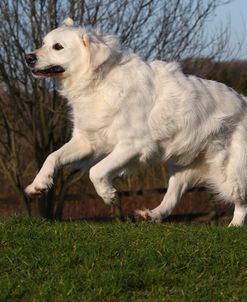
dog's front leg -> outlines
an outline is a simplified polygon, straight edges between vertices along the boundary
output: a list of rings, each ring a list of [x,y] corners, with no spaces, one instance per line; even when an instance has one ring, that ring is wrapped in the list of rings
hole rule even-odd
[[[105,203],[110,205],[118,203],[117,202],[116,189],[112,185],[112,181],[128,164],[132,160],[136,157],[137,158],[139,154],[138,150],[133,149],[130,144],[119,144],[110,154],[97,164],[91,168],[89,176],[99,196],[103,199]]]
[[[48,156],[41,169],[37,175],[34,180],[30,185],[26,187],[25,191],[27,195],[31,196],[34,195],[38,195],[46,191],[51,187],[53,183],[53,179],[55,171],[61,166],[71,163],[75,161],[80,160],[92,154],[92,149],[87,139],[81,136],[77,135],[73,137],[72,136],[71,140],[59,149]]]

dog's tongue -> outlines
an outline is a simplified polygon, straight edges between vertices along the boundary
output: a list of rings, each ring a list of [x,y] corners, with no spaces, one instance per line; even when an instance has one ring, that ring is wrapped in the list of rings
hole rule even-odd
[[[34,73],[38,72],[40,70],[37,68],[31,68],[31,71]]]
[[[64,68],[63,68],[60,66],[55,66],[51,68],[50,71],[59,73],[60,72],[64,72]]]

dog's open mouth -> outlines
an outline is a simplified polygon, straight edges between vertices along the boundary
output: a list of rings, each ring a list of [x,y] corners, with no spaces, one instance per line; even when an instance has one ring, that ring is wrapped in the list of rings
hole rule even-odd
[[[65,69],[61,66],[52,66],[44,69],[32,68],[32,73],[37,76],[42,77],[57,77],[62,76],[62,75],[65,71]]]

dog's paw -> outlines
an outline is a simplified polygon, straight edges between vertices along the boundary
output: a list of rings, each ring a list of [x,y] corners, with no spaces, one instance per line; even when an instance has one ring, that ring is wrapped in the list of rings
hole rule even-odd
[[[136,210],[135,213],[135,217],[136,221],[140,222],[141,221],[151,221],[153,220],[152,217],[151,211],[147,209],[143,209],[145,210]]]
[[[30,197],[34,196],[38,196],[45,192],[47,192],[49,188],[45,186],[41,186],[33,184],[31,184],[25,188],[25,193]]]
[[[116,194],[116,190],[114,189],[110,190],[100,191],[99,190],[97,191],[100,197],[103,199],[104,203],[110,206],[118,205],[119,201],[118,195]]]
[[[119,204],[119,200],[117,195],[113,194],[115,195],[105,197],[105,195],[103,199],[105,204],[109,206],[117,206]]]
[[[240,227],[244,225],[244,223],[243,223],[229,222],[231,223],[227,226],[231,228],[236,227],[234,228]]]
[[[48,181],[44,182],[37,182],[35,181],[31,184],[26,187],[25,190],[26,195],[28,195],[30,197],[34,196],[38,196],[48,191],[51,186],[52,186],[53,182],[51,176],[50,178],[49,176]]]
[[[145,210],[136,210],[134,216],[136,221],[141,222],[141,221],[154,222],[161,222],[162,218],[160,215],[156,215],[154,212],[147,209],[143,209]]]

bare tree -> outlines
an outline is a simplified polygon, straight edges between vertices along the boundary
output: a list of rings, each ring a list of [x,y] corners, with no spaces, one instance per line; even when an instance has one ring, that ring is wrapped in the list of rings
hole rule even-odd
[[[211,50],[216,49],[222,39],[222,32],[215,40],[207,39],[205,32],[205,25],[207,20],[213,13],[218,6],[225,4],[230,1],[216,0],[171,0],[167,1],[151,0],[136,0],[132,1],[112,0],[81,0],[77,1],[35,0],[0,0],[0,39],[1,43],[0,56],[0,76],[2,91],[0,103],[0,149],[0,169],[8,179],[9,183],[18,194],[26,211],[30,213],[29,202],[23,194],[23,184],[29,177],[29,172],[40,168],[48,154],[58,148],[69,139],[70,133],[67,104],[58,94],[56,88],[56,82],[52,80],[40,81],[35,80],[27,70],[23,58],[25,53],[29,50],[40,47],[44,34],[60,24],[64,18],[70,15],[79,24],[90,25],[99,27],[105,31],[118,34],[124,47],[129,47],[147,59],[157,58],[169,60],[180,59],[187,56],[197,55],[211,44]],[[61,219],[64,197],[70,185],[78,181],[83,172],[77,170],[65,169],[57,172],[56,185],[38,201],[41,216],[52,219],[54,218]]]

